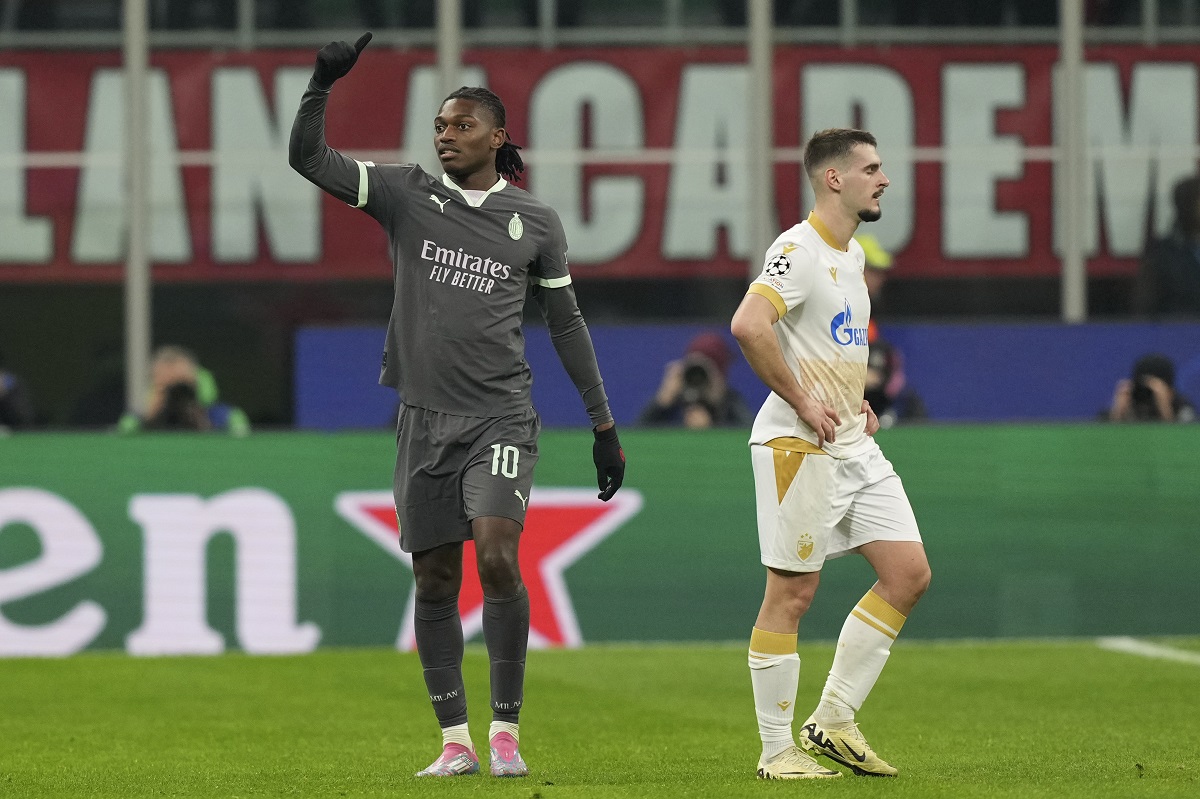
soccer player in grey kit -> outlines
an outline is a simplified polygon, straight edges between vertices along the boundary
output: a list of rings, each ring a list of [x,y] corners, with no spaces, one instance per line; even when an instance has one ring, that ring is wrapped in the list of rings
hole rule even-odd
[[[565,236],[557,213],[511,183],[524,169],[516,146],[507,138],[504,104],[487,89],[462,87],[447,97],[434,120],[434,143],[445,174],[438,179],[412,164],[381,165],[353,160],[326,146],[323,119],[332,83],[347,74],[372,36],[367,32],[355,43],[333,42],[321,49],[290,136],[291,167],[333,196],[372,215],[389,234],[395,291],[379,382],[396,388],[402,400],[398,424],[394,492],[402,548],[411,554],[416,587],[415,636],[427,687],[443,737],[443,753],[417,776],[453,776],[478,772],[479,762],[469,732],[461,666],[464,642],[458,607],[464,541],[474,539],[484,597],[483,633],[491,664],[490,771],[495,776],[527,776],[528,769],[518,749],[530,602],[519,572],[518,548],[538,454],[539,417],[532,407],[521,320],[528,285],[545,319],[558,355],[582,397],[594,430],[593,456],[602,500],[610,499],[623,482],[625,464],[589,334],[576,302],[567,265]]]

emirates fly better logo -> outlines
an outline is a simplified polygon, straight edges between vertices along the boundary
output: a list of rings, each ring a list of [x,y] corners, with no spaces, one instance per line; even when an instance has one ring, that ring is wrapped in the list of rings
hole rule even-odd
[[[642,495],[625,487],[607,503],[597,500],[594,489],[534,488],[529,496],[525,528],[520,547],[520,567],[530,600],[530,647],[580,646],[583,641],[563,572],[574,564],[642,508]],[[334,503],[340,516],[411,570],[411,554],[401,551],[393,497],[390,491],[341,492]],[[466,640],[482,631],[483,592],[478,581],[474,545],[468,541],[464,547],[463,582],[459,605]],[[406,651],[415,649],[414,625],[415,587],[410,591],[396,648]]]

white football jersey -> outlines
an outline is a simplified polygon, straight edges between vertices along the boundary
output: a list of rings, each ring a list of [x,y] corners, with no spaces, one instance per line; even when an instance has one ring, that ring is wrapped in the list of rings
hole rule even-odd
[[[785,359],[803,390],[835,410],[841,419],[833,443],[826,442],[823,450],[832,456],[846,459],[875,447],[873,439],[865,434],[866,416],[861,413],[868,356],[868,329],[870,303],[864,278],[865,258],[861,244],[851,239],[848,252],[841,250],[821,220],[811,213],[806,221],[782,233],[766,252],[764,270],[748,289],[770,300],[780,315],[774,328]],[[765,444],[777,439],[801,439],[815,446],[818,437],[785,400],[772,391],[758,413],[752,429],[750,444]],[[787,442],[776,442],[773,446],[787,448]]]

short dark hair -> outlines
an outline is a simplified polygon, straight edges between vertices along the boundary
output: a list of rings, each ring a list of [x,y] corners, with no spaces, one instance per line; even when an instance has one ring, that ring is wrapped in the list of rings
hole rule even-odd
[[[877,141],[871,133],[862,130],[841,128],[832,128],[819,131],[812,136],[805,146],[803,162],[805,173],[812,177],[816,171],[832,161],[842,159],[849,155],[856,146],[862,145],[877,146]]]
[[[494,92],[482,87],[471,87],[463,86],[453,92],[444,99],[443,104],[454,99],[462,99],[474,101],[486,108],[493,118],[496,127],[506,128],[506,112],[504,104]],[[522,148],[511,141],[505,129],[505,141],[496,153],[496,167],[499,174],[512,182],[518,181],[525,168],[518,151]]]

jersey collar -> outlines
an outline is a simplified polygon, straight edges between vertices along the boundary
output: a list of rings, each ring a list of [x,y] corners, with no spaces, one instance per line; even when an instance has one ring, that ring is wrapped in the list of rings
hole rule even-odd
[[[842,252],[847,252],[848,250],[840,245],[832,233],[826,225],[815,213],[815,211],[810,211],[807,220],[825,242],[831,247]]]
[[[508,185],[506,180],[502,178],[498,178],[497,182],[482,195],[477,202],[473,202],[463,189],[451,180],[448,175],[443,174],[442,181],[445,186],[459,193],[463,200],[471,207],[479,207],[488,196],[503,189]]]

